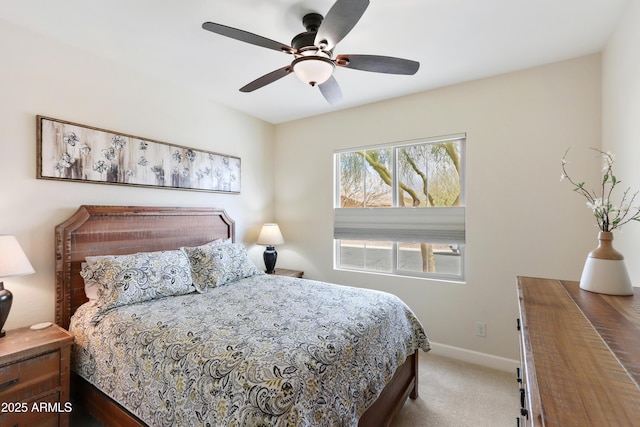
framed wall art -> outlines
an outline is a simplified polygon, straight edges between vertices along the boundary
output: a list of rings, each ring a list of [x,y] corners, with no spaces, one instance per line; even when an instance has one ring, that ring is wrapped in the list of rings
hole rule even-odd
[[[67,180],[81,182],[143,186],[240,194],[241,163],[240,158],[181,146],[41,116],[37,116],[37,179]]]

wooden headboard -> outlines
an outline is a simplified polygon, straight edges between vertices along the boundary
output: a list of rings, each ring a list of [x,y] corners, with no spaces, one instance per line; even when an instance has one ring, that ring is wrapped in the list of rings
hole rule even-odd
[[[133,253],[175,249],[185,246],[197,246],[218,238],[231,238],[235,242],[235,232],[234,221],[228,217],[224,210],[213,208],[163,207],[107,206],[83,205],[68,219],[55,227],[56,323],[64,328],[68,328],[71,316],[79,306],[87,301],[84,290],[84,282],[79,273],[86,256],[128,254]]]

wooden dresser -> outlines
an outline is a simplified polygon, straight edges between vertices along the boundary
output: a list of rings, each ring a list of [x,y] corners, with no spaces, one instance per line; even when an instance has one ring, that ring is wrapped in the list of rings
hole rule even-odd
[[[46,329],[34,330],[27,328],[8,330],[5,337],[0,338],[0,407],[0,427],[9,426],[41,427],[50,426],[69,426],[69,413],[72,409],[69,397],[70,373],[70,349],[74,336],[54,324]]]
[[[517,327],[520,331],[521,365],[519,375],[522,410],[517,424],[521,426],[573,426],[588,427],[621,426],[628,427],[640,425],[640,289],[635,287],[635,295],[626,297],[601,295],[580,290],[578,282],[524,277],[518,277],[517,282],[520,316]]]

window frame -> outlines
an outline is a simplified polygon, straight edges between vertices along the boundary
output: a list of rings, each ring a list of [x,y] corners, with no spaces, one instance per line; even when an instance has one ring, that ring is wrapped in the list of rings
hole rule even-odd
[[[404,147],[427,144],[434,144],[455,141],[459,141],[460,153],[460,169],[459,173],[460,191],[460,202],[459,206],[465,208],[464,225],[466,230],[466,133],[416,139],[404,141],[340,149],[333,152],[334,160],[334,192],[333,209],[340,208],[341,187],[340,178],[340,155],[363,150],[391,149],[392,153],[391,171],[393,178],[391,187],[392,197],[392,208],[379,208],[388,209],[398,208],[398,200],[399,196],[398,187],[399,183],[398,174],[398,151]],[[407,277],[464,283],[466,279],[466,243],[457,243],[460,260],[460,274],[437,273],[423,272],[400,269],[398,256],[400,252],[399,248],[401,241],[388,241],[391,245],[391,271],[374,270],[365,268],[350,267],[341,265],[341,239],[333,238],[333,266],[334,270]],[[436,209],[440,207],[429,207],[407,208],[408,209]],[[378,240],[356,240],[365,243]],[[434,242],[417,242],[421,243],[434,244]]]

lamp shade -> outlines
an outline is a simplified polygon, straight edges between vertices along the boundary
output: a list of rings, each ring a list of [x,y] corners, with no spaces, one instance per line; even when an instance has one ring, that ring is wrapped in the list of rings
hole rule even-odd
[[[14,276],[31,274],[35,272],[31,264],[24,253],[20,245],[15,237],[10,235],[0,235],[0,278]]]
[[[258,237],[257,243],[261,245],[266,245],[271,246],[285,243],[282,234],[278,225],[274,223],[267,223],[263,225],[263,226]]]

